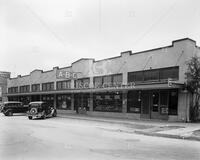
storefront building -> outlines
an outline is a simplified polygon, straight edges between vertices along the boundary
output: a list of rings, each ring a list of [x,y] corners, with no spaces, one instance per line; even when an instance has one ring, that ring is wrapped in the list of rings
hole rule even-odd
[[[188,61],[192,56],[196,55],[200,56],[200,48],[196,46],[196,42],[188,38],[177,40],[172,42],[172,45],[141,52],[133,53],[130,51],[122,52],[120,56],[102,60],[96,61],[93,59],[85,59],[83,58],[71,64],[71,66],[63,68],[55,67],[51,71],[34,70],[28,75],[8,79],[8,91],[7,96],[9,100],[17,100],[21,101],[25,104],[27,104],[31,101],[45,101],[52,105],[56,106],[59,112],[66,113],[84,113],[95,116],[119,117],[135,119],[159,119],[173,121],[186,121],[189,117],[189,111],[190,95],[184,86],[185,81],[185,73],[187,69],[186,61]]]
[[[6,97],[7,89],[7,79],[10,78],[10,72],[0,71],[0,103],[7,101],[7,95]]]

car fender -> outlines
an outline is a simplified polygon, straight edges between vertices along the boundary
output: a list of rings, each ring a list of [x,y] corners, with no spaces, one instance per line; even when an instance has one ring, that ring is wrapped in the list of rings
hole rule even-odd
[[[3,111],[4,115],[6,115],[7,116],[10,111],[13,112],[12,109],[7,109]]]

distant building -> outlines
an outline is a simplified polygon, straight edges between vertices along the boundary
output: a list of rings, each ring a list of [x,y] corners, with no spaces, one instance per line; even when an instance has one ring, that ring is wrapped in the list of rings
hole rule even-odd
[[[8,72],[0,71],[0,103],[6,101],[7,101],[7,95],[6,97],[7,89],[7,79],[10,78],[10,72]]]
[[[187,67],[185,62],[195,55],[200,56],[200,48],[196,46],[196,42],[188,38],[183,39],[172,41],[172,45],[145,51],[134,53],[130,51],[122,52],[120,56],[110,58],[96,61],[93,59],[87,59],[83,58],[71,64],[71,66],[62,68],[56,67],[49,71],[35,70],[28,75],[8,79],[8,93],[7,95],[9,100],[18,100],[27,104],[31,101],[35,101],[42,100],[56,106],[59,112],[68,113],[83,112],[87,112],[87,114],[96,116],[119,117],[137,119],[143,118],[148,119],[159,119],[173,121],[184,121],[188,119],[190,96],[184,87],[184,83],[186,82],[185,75]]]

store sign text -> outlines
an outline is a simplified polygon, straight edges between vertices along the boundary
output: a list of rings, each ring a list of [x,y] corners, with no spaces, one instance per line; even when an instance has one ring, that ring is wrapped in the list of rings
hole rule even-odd
[[[57,78],[60,79],[77,79],[78,75],[77,77],[78,73],[79,72],[75,72],[63,71],[58,71],[57,74]]]

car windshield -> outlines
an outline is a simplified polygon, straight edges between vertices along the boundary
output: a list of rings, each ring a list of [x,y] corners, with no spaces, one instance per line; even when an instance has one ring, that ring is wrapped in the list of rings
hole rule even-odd
[[[22,104],[20,103],[5,103],[4,106],[8,107],[12,106],[10,107],[14,106],[17,107],[15,106],[20,106]]]

